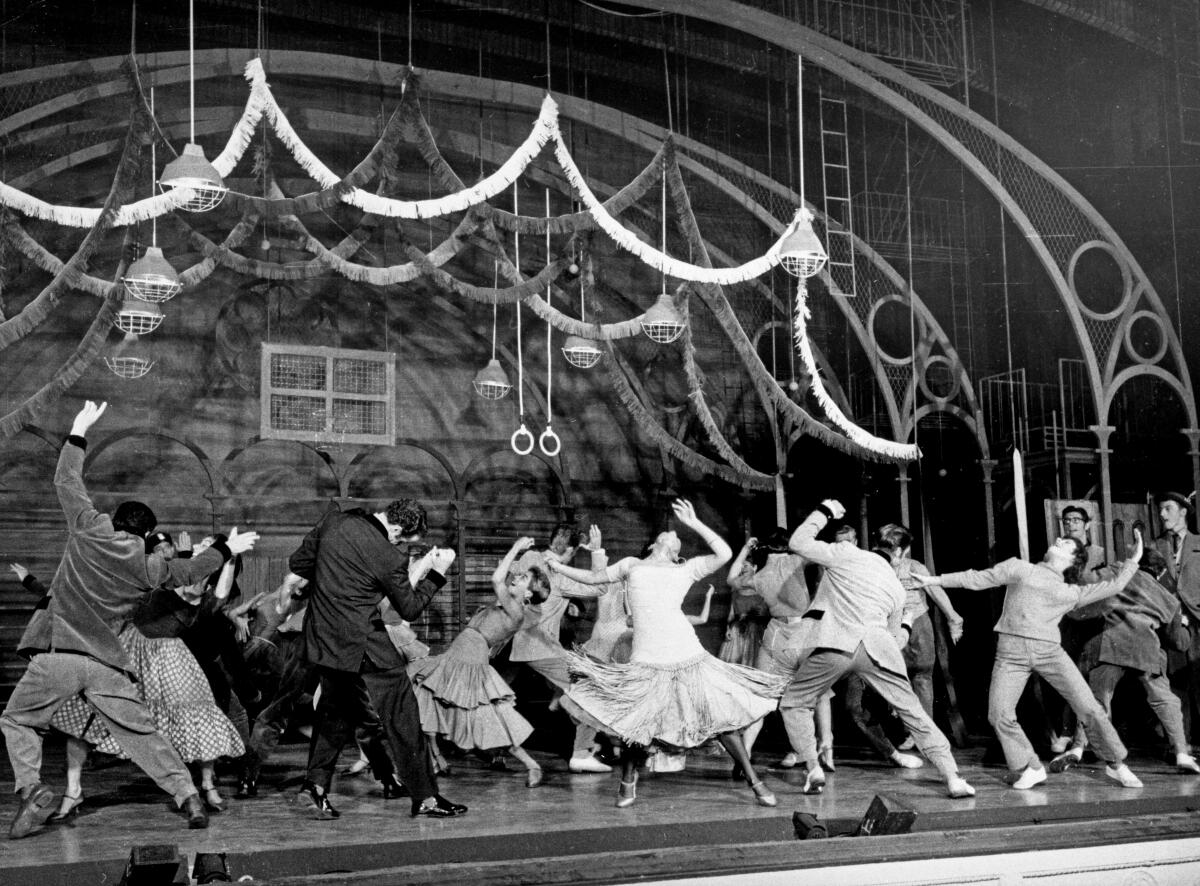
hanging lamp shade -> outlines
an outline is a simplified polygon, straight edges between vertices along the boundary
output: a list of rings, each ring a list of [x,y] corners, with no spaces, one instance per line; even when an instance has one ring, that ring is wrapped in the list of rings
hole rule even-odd
[[[592,340],[576,335],[570,335],[565,340],[561,350],[568,362],[577,367],[585,369],[593,367],[602,356],[602,352]]]
[[[146,375],[155,363],[146,357],[127,355],[105,356],[105,363],[114,374],[121,378],[129,380],[137,379]]]
[[[646,311],[641,322],[642,329],[649,338],[658,343],[665,344],[675,341],[682,333],[685,325],[673,304],[670,294],[664,289],[652,307]]]
[[[183,153],[166,165],[159,180],[160,185],[164,190],[187,189],[193,192],[193,196],[180,206],[186,211],[201,212],[213,209],[221,202],[228,190],[219,174],[206,158],[202,148],[193,142],[185,146]]]
[[[826,252],[812,225],[812,214],[802,210],[792,224],[790,230],[780,243],[779,252],[780,262],[787,272],[801,279],[812,277],[824,267],[828,257]]]
[[[155,246],[147,247],[142,257],[131,264],[123,281],[126,292],[136,298],[148,302],[165,302],[181,291],[182,285],[174,268],[165,258],[161,249]]]
[[[123,302],[114,321],[114,325],[123,332],[133,335],[143,335],[155,331],[163,320],[163,313],[156,303],[143,301],[128,297]]]
[[[512,387],[507,375],[497,359],[492,358],[487,365],[476,374],[473,383],[476,392],[482,397],[489,400],[498,400],[503,398],[511,391]]]

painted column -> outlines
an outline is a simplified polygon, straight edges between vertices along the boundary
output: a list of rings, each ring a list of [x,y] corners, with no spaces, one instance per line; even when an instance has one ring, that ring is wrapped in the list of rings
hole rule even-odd
[[[898,465],[898,477],[900,501],[901,524],[911,527],[911,523],[909,499],[909,484],[908,467],[907,463],[902,463]]]
[[[1200,429],[1193,429],[1183,429],[1181,432],[1187,437],[1189,444],[1189,453],[1192,463],[1192,490],[1200,490]]]
[[[997,460],[984,458],[978,461],[981,468],[984,488],[988,559],[989,563],[995,563],[996,531],[994,500],[994,470],[997,465]]]
[[[1101,498],[1101,516],[1103,531],[1103,539],[1108,562],[1112,562],[1114,554],[1114,542],[1112,528],[1112,494],[1110,464],[1111,450],[1108,445],[1109,437],[1115,430],[1115,426],[1103,425],[1092,425],[1088,427],[1097,437],[1097,452],[1100,464]]]

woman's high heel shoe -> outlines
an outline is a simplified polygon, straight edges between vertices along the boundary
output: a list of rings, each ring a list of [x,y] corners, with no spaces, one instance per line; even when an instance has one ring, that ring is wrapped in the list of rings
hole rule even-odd
[[[770,807],[777,807],[777,798],[764,784],[761,780],[753,782],[749,785],[755,795],[756,801],[759,805]]]
[[[81,792],[79,795],[73,797],[66,794],[62,797],[59,810],[48,817],[47,823],[58,823],[65,822],[77,816],[80,807],[83,801],[83,796]]]
[[[211,812],[220,812],[224,810],[225,800],[215,787],[203,787],[202,792],[203,800],[205,804]]]
[[[636,780],[632,782],[626,782],[622,780],[620,783],[618,797],[615,804],[617,808],[625,808],[630,806],[636,801]]]
[[[818,761],[823,770],[830,772],[835,771],[833,752],[833,746],[824,746],[818,749]]]
[[[542,784],[544,778],[544,774],[542,768],[527,769],[526,782],[526,788],[535,788]]]

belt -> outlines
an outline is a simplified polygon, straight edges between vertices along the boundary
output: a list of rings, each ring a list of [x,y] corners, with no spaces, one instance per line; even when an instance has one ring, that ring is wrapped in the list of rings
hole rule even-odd
[[[780,616],[774,617],[776,621],[784,624],[791,625],[800,624],[808,615],[799,615],[797,616]]]

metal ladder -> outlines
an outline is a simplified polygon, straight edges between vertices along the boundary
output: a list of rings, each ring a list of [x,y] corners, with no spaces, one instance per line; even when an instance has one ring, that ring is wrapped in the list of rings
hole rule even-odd
[[[854,241],[846,105],[845,100],[829,99],[819,92],[819,114],[824,211],[826,218],[825,228],[829,275],[832,295],[856,296],[856,276],[853,245]]]

